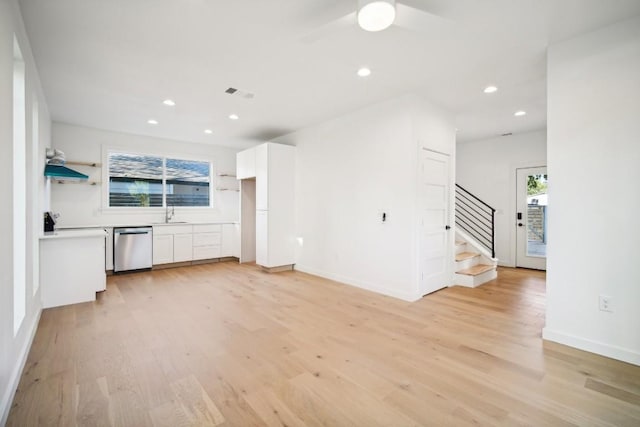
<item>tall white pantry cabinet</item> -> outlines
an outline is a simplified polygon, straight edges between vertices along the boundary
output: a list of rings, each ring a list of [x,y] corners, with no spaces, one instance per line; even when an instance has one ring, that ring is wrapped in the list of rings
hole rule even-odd
[[[295,147],[273,143],[265,143],[237,154],[237,177],[241,182],[240,213],[241,223],[241,262],[250,262],[255,260],[257,264],[267,268],[285,267],[294,265],[295,243],[294,196]]]

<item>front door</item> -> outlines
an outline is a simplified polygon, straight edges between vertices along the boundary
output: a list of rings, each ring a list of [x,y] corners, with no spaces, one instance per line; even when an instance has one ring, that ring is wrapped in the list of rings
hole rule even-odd
[[[517,237],[516,266],[526,268],[546,270],[547,232],[547,210],[548,206],[547,191],[548,180],[546,167],[529,168],[517,169],[517,178],[516,182],[517,192],[517,211],[515,220]]]
[[[448,285],[449,265],[449,204],[450,200],[449,165],[449,156],[439,153],[423,149],[421,153],[420,166],[420,189],[421,230],[420,243],[421,247],[420,254],[420,290],[422,295],[436,291]]]

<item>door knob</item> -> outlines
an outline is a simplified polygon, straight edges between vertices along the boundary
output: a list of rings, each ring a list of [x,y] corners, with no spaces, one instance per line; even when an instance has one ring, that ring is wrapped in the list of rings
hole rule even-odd
[[[452,228],[448,225],[446,225],[445,228],[445,230],[449,230]]]
[[[523,223],[518,223],[518,226],[521,227],[523,226]]]

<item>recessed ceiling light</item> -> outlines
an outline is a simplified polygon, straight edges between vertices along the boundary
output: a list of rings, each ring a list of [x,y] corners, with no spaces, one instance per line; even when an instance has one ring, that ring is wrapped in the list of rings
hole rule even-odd
[[[174,101],[170,99],[165,99],[163,102],[164,105],[169,106],[174,106],[176,105],[175,101]]]
[[[514,116],[518,117],[526,115],[526,112],[521,110],[520,111],[516,111],[514,114]]]
[[[211,134],[214,132],[210,129],[205,129],[204,132],[206,134]]]
[[[150,119],[146,122],[149,124],[153,125],[157,125],[159,122],[157,120],[153,119]]]
[[[366,67],[363,67],[359,69],[358,68],[357,75],[361,77],[366,77],[370,75],[371,74],[371,70],[370,69]]]
[[[484,93],[491,94],[489,93],[494,93],[499,89],[495,86],[488,86],[484,89]]]
[[[360,27],[365,30],[373,32],[383,30],[389,27],[395,20],[396,13],[394,0],[358,0],[359,8],[357,14],[357,20]]]
[[[229,117],[229,119],[234,120],[238,120],[239,118],[240,117],[236,114],[230,114]]]

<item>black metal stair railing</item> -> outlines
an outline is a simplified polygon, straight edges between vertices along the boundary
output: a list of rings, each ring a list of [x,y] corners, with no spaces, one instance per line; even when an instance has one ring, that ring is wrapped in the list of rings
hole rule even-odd
[[[455,194],[455,222],[456,226],[463,230],[491,252],[492,258],[495,258],[495,209],[456,183]]]

